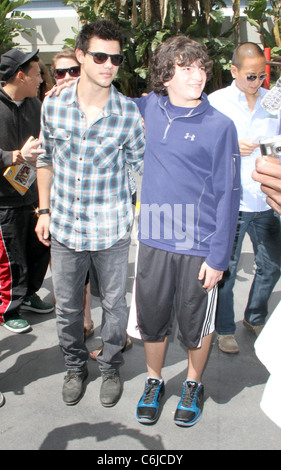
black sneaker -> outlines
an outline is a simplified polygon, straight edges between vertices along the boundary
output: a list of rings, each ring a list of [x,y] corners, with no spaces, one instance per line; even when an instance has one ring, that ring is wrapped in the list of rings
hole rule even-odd
[[[70,370],[67,371],[67,374],[64,379],[63,391],[62,392],[64,402],[68,405],[74,405],[78,403],[82,397],[84,393],[84,387],[83,382],[87,379],[88,375],[87,369],[85,369],[81,372]]]
[[[20,311],[30,311],[36,313],[48,314],[54,311],[54,305],[53,305],[41,300],[39,296],[35,293],[33,294],[25,297],[25,298],[19,308]]]
[[[176,410],[174,418],[175,424],[186,427],[194,425],[200,418],[202,413],[204,402],[204,389],[203,385],[195,381],[186,381],[183,383],[182,394],[181,399]]]
[[[155,378],[147,378],[145,385],[145,389],[143,394],[137,406],[136,412],[136,416],[138,421],[143,424],[154,424],[157,420],[159,416],[160,408],[160,401],[165,392],[165,388],[164,381],[161,381]]]

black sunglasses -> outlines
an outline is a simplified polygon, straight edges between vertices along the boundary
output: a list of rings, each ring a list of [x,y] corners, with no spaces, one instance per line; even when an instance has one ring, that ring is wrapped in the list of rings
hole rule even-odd
[[[104,64],[108,59],[110,57],[112,65],[116,66],[120,66],[122,63],[124,59],[124,56],[121,54],[109,54],[102,52],[94,52],[88,51],[86,52],[92,56],[95,63],[101,65],[99,64]]]
[[[73,67],[65,68],[58,68],[54,70],[54,75],[56,79],[62,79],[65,77],[66,73],[69,73],[70,76],[74,78],[79,77],[80,75],[80,66],[71,66]]]
[[[251,82],[255,81],[257,78],[261,81],[265,80],[268,75],[269,74],[265,73],[258,76],[253,74],[247,75],[247,80]]]

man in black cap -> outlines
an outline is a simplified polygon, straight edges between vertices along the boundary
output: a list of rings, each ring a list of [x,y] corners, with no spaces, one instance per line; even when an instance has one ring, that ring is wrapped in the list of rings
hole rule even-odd
[[[42,301],[36,294],[43,282],[49,263],[49,249],[39,242],[35,233],[36,217],[35,210],[38,204],[38,194],[36,180],[24,195],[20,194],[3,175],[8,167],[25,163],[35,166],[38,154],[43,152],[37,148],[41,145],[39,140],[41,103],[37,96],[39,86],[42,81],[39,64],[38,51],[28,54],[16,49],[12,49],[1,56],[0,73],[3,81],[0,87],[0,231],[0,324],[13,332],[22,333],[30,329],[29,323],[19,316],[19,312],[28,310],[39,313],[48,313],[53,311],[53,306]],[[30,136],[36,139],[32,142],[26,143]]]

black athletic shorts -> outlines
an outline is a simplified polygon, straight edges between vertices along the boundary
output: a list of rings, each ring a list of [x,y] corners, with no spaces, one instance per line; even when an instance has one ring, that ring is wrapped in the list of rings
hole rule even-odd
[[[140,242],[137,265],[136,288],[136,304],[138,325],[141,336],[144,341],[161,341],[170,333],[173,314],[177,317],[179,326],[179,340],[188,348],[197,348],[201,346],[201,339],[214,331],[215,316],[217,297],[217,285],[209,293],[202,286],[204,282],[198,280],[199,269],[206,258],[170,252],[150,247]]]

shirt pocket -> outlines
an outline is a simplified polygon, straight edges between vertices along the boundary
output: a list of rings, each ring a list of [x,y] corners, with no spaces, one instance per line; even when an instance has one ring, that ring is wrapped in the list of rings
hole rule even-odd
[[[54,141],[53,142],[53,146],[55,158],[57,158],[61,160],[66,160],[70,158],[71,152],[71,131],[61,128],[56,128],[51,132],[49,138]]]
[[[123,144],[118,138],[114,137],[98,137],[94,147],[94,165],[99,169],[113,169],[115,166],[117,170],[118,169],[123,166],[122,156]]]

